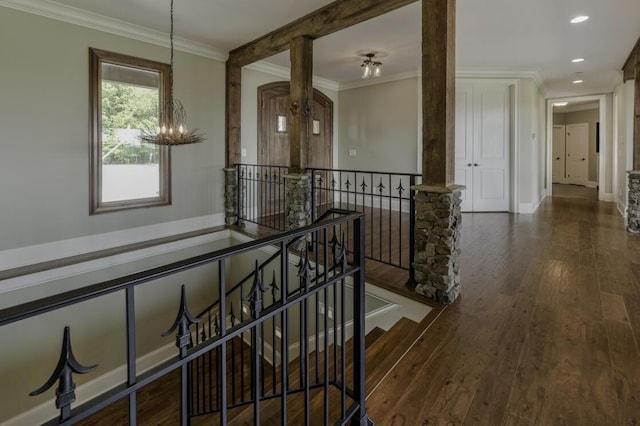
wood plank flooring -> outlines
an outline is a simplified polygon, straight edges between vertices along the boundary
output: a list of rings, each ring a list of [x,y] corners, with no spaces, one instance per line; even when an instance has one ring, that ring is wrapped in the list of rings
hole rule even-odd
[[[613,204],[590,199],[553,197],[546,199],[534,215],[484,214],[464,214],[462,231],[463,249],[461,268],[463,290],[459,301],[447,308],[367,400],[369,414],[376,424],[389,425],[475,424],[482,425],[640,425],[640,255],[640,237],[625,232],[624,221]]]
[[[440,306],[429,314],[437,320],[420,322],[410,333],[411,348],[397,355],[401,360],[374,386],[370,386],[367,407],[371,419],[379,425],[640,425],[640,237],[626,233],[623,219],[612,204],[590,199],[551,197],[545,200],[534,215],[488,214],[463,214],[461,270],[463,291],[457,302],[446,308]],[[159,394],[153,401],[151,391],[145,399],[144,411],[154,412],[153,403],[160,407],[167,403]]]

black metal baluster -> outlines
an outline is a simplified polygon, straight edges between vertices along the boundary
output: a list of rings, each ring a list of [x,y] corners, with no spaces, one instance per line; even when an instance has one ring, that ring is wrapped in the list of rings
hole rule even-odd
[[[378,260],[383,261],[383,251],[382,247],[383,241],[382,215],[383,203],[383,191],[385,188],[382,182],[382,177],[380,177],[380,181],[377,187],[378,191],[379,205],[379,214],[378,221],[379,225],[378,234],[379,241],[378,248],[379,251],[378,256]]]
[[[281,412],[281,426],[287,425],[288,419],[287,413],[288,407],[288,379],[289,375],[288,364],[288,315],[289,311],[288,309],[281,312],[281,390],[281,402],[280,406]],[[280,248],[281,260],[280,265],[281,287],[281,304],[284,306],[287,302],[289,291],[288,266],[288,254],[287,245],[288,241],[284,240],[280,244]]]
[[[232,361],[231,372],[232,375],[231,380],[231,390],[232,395],[231,402],[234,406],[236,402],[236,372],[235,363],[236,359],[235,352],[235,337],[229,341],[231,348],[231,363]],[[235,325],[235,316],[233,307],[233,303],[231,301],[230,306],[230,313],[231,327],[233,328]]]
[[[403,199],[402,195],[404,191],[404,188],[402,184],[402,177],[400,177],[399,185],[396,189],[398,190],[399,195],[398,199],[399,203],[398,222],[399,234],[399,263],[400,267],[403,267],[403,261],[402,252],[403,242],[402,219],[402,209]]]
[[[276,330],[277,325],[276,316],[272,317],[272,395],[276,395],[277,391],[276,370]],[[276,278],[275,270],[273,270],[272,282],[270,287],[272,294],[272,305],[276,305],[278,291],[279,289],[277,285]]]
[[[324,313],[324,337],[323,341],[324,347],[324,425],[329,424],[329,379],[330,374],[329,367],[329,332],[330,334],[328,319],[331,305],[328,299],[328,291],[326,286],[323,291],[323,296],[325,308]],[[325,283],[329,280],[328,273],[329,264],[328,261],[328,232],[327,228],[324,228],[323,235],[325,275]]]
[[[224,342],[220,347],[220,352],[217,360],[220,366],[219,378],[220,386],[218,392],[220,396],[220,423],[226,426],[228,417],[227,408],[227,346]],[[216,333],[222,340],[226,335],[226,283],[225,260],[223,259],[218,262],[219,283],[220,313],[219,311],[220,321],[220,330]]]
[[[179,310],[177,316],[169,330],[161,335],[167,336],[176,331],[176,345],[179,349],[181,359],[186,357],[188,348],[192,345],[191,336],[189,329],[190,325],[197,324],[201,320],[192,316],[188,309],[186,301],[186,293],[185,286],[181,285],[181,297]],[[190,364],[186,363],[181,366],[181,425],[189,425],[189,418],[190,396],[188,388],[189,368]]]
[[[415,229],[415,207],[414,192],[413,188],[416,184],[415,175],[411,175],[410,177],[409,200],[410,198],[409,215],[409,279],[406,285],[411,288],[415,288],[416,284],[415,279],[414,258],[415,252],[415,235],[414,237]]]
[[[86,367],[80,364],[77,360],[72,349],[70,335],[70,326],[65,326],[63,334],[63,340],[60,357],[54,371],[44,385],[34,391],[30,392],[29,396],[36,396],[43,393],[52,387],[58,381],[59,383],[56,392],[56,408],[60,410],[59,422],[61,423],[67,420],[71,417],[71,405],[75,400],[75,384],[72,378],[72,373],[81,374],[86,374],[94,370],[98,365],[94,365]]]
[[[360,268],[354,279],[353,297],[354,309],[353,355],[354,373],[353,384],[355,393],[354,398],[358,406],[358,414],[354,423],[362,425],[371,424],[366,414],[365,365],[365,334],[364,330],[365,320],[365,261],[364,224],[361,218],[357,218],[354,224],[354,266]]]
[[[388,241],[388,247],[389,263],[393,265],[392,256],[392,241],[394,238],[392,232],[392,188],[391,175],[389,175],[388,188],[389,205],[388,218],[388,234],[389,232]]]
[[[345,374],[346,372],[346,361],[345,357],[346,353],[345,324],[345,280],[343,279],[339,281],[340,287],[340,298],[339,302],[340,306],[340,322],[341,326],[340,335],[341,342],[340,347],[341,348],[340,355],[340,368],[341,372],[340,374],[342,387],[341,388],[341,408],[342,418],[346,418],[346,391],[347,383]],[[341,273],[344,273],[346,269],[346,259],[347,249],[345,245],[345,237],[342,233],[341,243],[340,260],[340,269]]]
[[[374,217],[375,213],[374,206],[374,185],[373,181],[374,177],[372,172],[370,175],[370,182],[371,212],[371,216],[369,220],[370,226],[370,234],[369,238],[370,242],[370,250],[369,254],[370,258],[374,258]]]

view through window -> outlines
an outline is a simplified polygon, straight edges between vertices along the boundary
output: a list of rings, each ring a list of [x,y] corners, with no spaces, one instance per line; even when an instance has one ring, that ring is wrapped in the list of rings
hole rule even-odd
[[[165,204],[169,204],[168,148],[141,142],[139,138],[142,131],[157,128],[165,94],[170,90],[166,87],[167,65],[92,49],[93,108],[92,173],[92,212],[96,213],[120,209]]]

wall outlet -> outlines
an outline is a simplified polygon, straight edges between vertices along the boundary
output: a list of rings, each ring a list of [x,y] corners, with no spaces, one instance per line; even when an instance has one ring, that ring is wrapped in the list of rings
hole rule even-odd
[[[242,148],[241,151],[241,157],[246,157],[247,155],[247,150],[244,148]]]
[[[349,149],[349,156],[355,157],[357,154],[357,153],[356,149]]]

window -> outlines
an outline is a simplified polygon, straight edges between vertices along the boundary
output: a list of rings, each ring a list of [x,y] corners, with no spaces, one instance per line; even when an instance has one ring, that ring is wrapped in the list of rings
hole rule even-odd
[[[95,49],[90,49],[91,143],[91,159],[90,214],[126,209],[170,204],[170,147],[142,143],[138,138],[142,130],[155,130],[170,96],[170,65]]]

